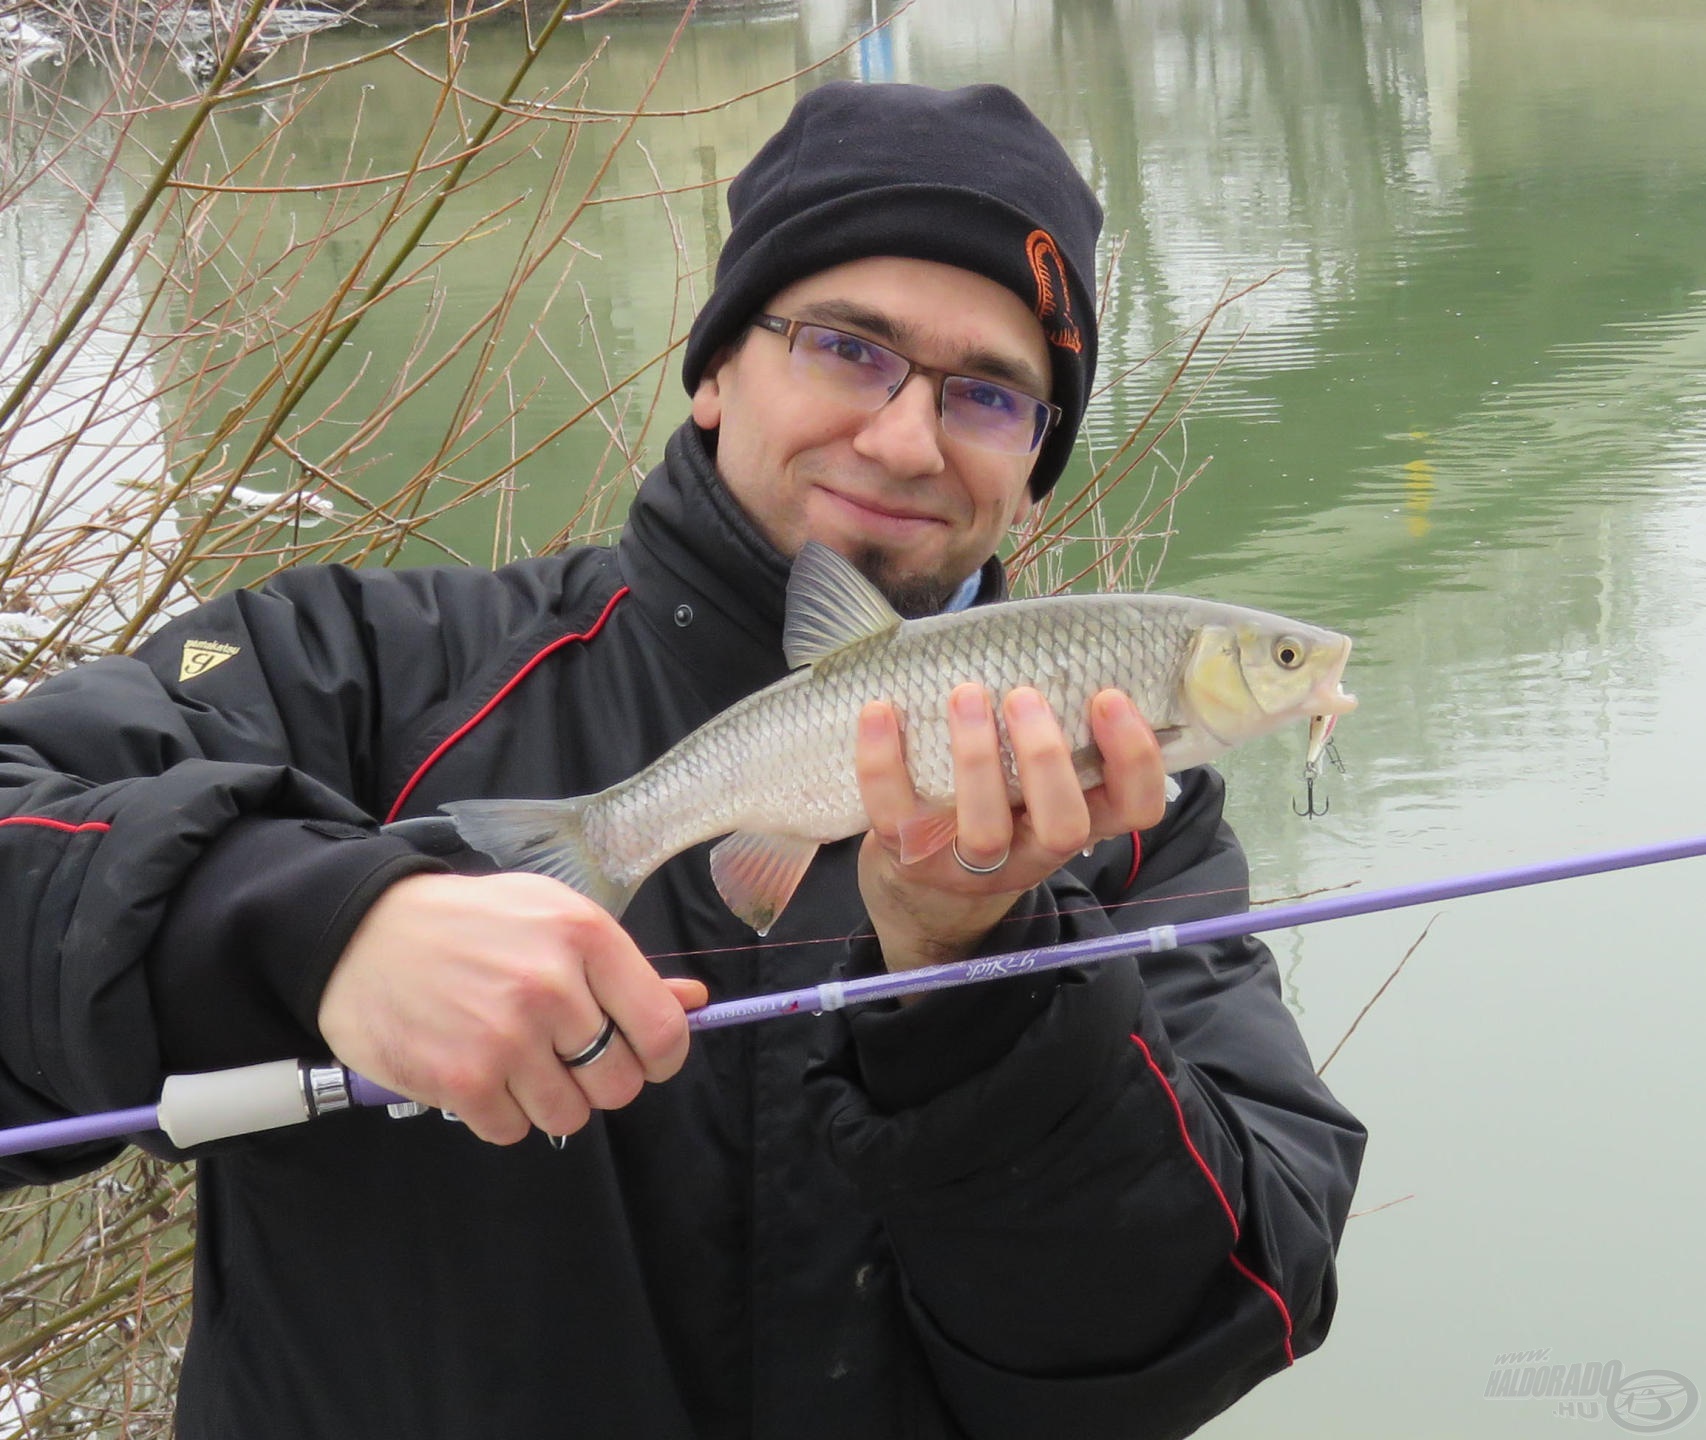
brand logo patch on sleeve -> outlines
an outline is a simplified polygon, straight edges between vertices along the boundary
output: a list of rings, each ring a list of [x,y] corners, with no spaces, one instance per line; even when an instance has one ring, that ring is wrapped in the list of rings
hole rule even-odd
[[[240,647],[221,642],[197,640],[187,640],[183,645],[179,674],[180,683],[199,677],[241,652]]]

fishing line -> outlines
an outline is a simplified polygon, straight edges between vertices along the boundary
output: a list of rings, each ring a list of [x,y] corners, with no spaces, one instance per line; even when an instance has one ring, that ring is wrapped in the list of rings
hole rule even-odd
[[[385,832],[405,839],[424,854],[450,859],[469,854],[469,848],[450,817],[439,813],[390,821],[382,827]],[[728,955],[759,955],[774,951],[813,946],[845,945],[849,937],[845,934],[769,939],[755,937],[750,943],[687,950],[646,952],[648,960],[659,961],[713,958]],[[1245,886],[1229,886],[1195,891],[1170,892],[1160,896],[1139,896],[1124,900],[1100,901],[1105,913],[1114,914],[1140,905],[1211,899],[1226,896],[1247,896]],[[1058,910],[1037,913],[1050,918],[1065,918],[1072,911]],[[1269,904],[1273,901],[1259,901],[1255,904]]]
[[[1688,838],[1376,890],[1335,894],[1248,911],[889,974],[855,978],[710,1004],[688,1015],[688,1029],[696,1033],[784,1016],[827,1012],[858,1004],[1212,942],[1239,936],[1535,885],[1706,854],[1706,834]],[[0,1131],[0,1156],[163,1130],[174,1144],[184,1148],[219,1138],[292,1124],[353,1107],[387,1105],[417,1114],[422,1107],[338,1065],[285,1060],[231,1071],[168,1077],[159,1104]]]
[[[755,938],[752,943],[674,951],[647,951],[646,956],[651,961],[711,958],[732,955],[755,955],[798,948],[845,945],[850,937],[845,934],[777,939]],[[1141,906],[1244,895],[1244,887],[1227,886],[1203,890],[1171,892],[1163,895],[1142,896],[1116,901],[1098,902],[1103,912],[1111,915]],[[1295,895],[1250,902],[1253,909],[1347,888],[1341,884]],[[1053,909],[1033,912],[1036,918],[1062,919],[1082,913],[1082,909]]]

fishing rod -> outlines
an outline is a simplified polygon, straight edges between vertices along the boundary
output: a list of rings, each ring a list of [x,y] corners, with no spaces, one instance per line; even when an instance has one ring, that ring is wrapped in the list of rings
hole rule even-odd
[[[822,1013],[883,999],[901,997],[1322,922],[1706,855],[1706,834],[1681,839],[1374,890],[1325,897],[888,974],[837,981],[710,1004],[688,1014],[688,1030],[697,1033],[802,1013]],[[284,1060],[236,1069],[168,1077],[158,1104],[0,1130],[0,1157],[160,1130],[179,1147],[302,1122],[345,1109],[386,1105],[394,1115],[420,1114],[427,1108],[338,1065]]]

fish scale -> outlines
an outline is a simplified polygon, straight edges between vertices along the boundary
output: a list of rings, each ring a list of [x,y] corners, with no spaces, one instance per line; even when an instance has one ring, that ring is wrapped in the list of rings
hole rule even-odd
[[[817,846],[867,829],[854,767],[858,715],[870,700],[888,700],[902,716],[908,769],[924,806],[951,810],[955,788],[945,701],[956,684],[978,682],[997,700],[1023,685],[1037,688],[1059,720],[1086,786],[1099,779],[1088,714],[1091,697],[1109,686],[1127,692],[1156,731],[1169,772],[1196,764],[1292,719],[1345,712],[1355,704],[1338,686],[1351,643],[1339,634],[1266,613],[1186,597],[1112,594],[1037,598],[904,622],[848,562],[820,545],[807,544],[790,581],[786,644],[798,670],[712,718],[636,775],[597,795],[561,801],[464,801],[446,805],[466,841],[505,864],[556,875],[619,914],[637,885],[669,858],[715,835],[731,836],[713,854],[713,875],[730,906],[763,932],[786,903]],[[1004,725],[1001,753],[1012,797],[1020,798]]]

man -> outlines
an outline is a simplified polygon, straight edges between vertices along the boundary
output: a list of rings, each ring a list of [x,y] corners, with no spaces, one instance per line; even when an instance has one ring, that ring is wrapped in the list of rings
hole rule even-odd
[[[1159,1436],[1184,1434],[1322,1338],[1334,1303],[1332,1264],[1363,1137],[1315,1078],[1262,946],[1242,941],[705,1036],[688,1046],[685,1012],[702,1000],[1110,931],[1209,914],[1242,901],[1248,879],[1212,771],[1189,772],[1169,804],[1153,737],[1123,695],[1104,691],[1092,709],[1107,781],[1083,796],[1055,719],[1034,693],[953,692],[957,837],[927,861],[900,864],[894,839],[914,808],[896,716],[876,703],[860,718],[859,769],[872,832],[824,850],[764,943],[727,912],[696,849],[663,866],[617,922],[544,876],[452,873],[374,826],[467,796],[582,794],[622,779],[721,709],[786,672],[779,639],[788,560],[809,537],[831,544],[912,613],[1000,599],[999,539],[1066,464],[1093,374],[1095,201],[1057,143],[1008,91],[831,85],[810,94],[730,189],[732,229],[684,362],[692,412],[637,497],[619,544],[486,572],[303,570],[174,623],[137,652],[63,675],[0,713],[1,883],[9,926],[0,973],[0,1101],[10,1122],[145,1101],[166,1073],[323,1052],[462,1121],[353,1114],[213,1146],[200,1162],[196,1316],[179,1399],[180,1434],[202,1436]],[[11,1163],[14,1179],[48,1179],[105,1157],[89,1151]],[[1024,804],[1011,806],[998,771],[997,708],[1017,757]]]

